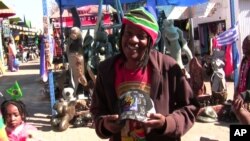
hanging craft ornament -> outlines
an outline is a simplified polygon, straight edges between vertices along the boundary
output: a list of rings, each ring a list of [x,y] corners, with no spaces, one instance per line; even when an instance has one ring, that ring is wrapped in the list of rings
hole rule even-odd
[[[17,81],[16,81],[14,85],[5,91],[11,96],[11,99],[16,100],[18,100],[23,96],[22,91]]]

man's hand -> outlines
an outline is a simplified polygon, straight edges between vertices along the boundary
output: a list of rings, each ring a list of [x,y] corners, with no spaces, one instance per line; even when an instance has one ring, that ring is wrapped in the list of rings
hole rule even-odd
[[[101,117],[103,118],[103,124],[104,128],[105,128],[112,133],[116,133],[120,132],[121,128],[122,130],[122,124],[121,126],[118,122],[119,120],[119,116],[117,115],[105,115]]]
[[[153,128],[156,129],[162,130],[164,131],[167,125],[166,121],[166,117],[161,114],[157,113],[149,113],[148,115],[147,113],[148,120],[144,122],[144,125],[147,127],[149,127],[153,129]]]
[[[235,98],[232,104],[232,107],[233,111],[237,113],[238,112],[244,107],[244,103],[243,99],[239,96],[236,98]]]

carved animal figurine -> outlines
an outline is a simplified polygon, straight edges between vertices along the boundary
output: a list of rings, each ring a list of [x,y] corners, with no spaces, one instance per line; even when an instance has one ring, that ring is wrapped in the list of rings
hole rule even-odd
[[[224,104],[224,103],[227,99],[227,91],[225,75],[224,69],[223,69],[225,64],[224,63],[222,60],[218,59],[214,59],[212,62],[212,67],[214,71],[211,77],[211,83],[212,95],[211,100],[212,98],[212,104]]]
[[[70,122],[71,122],[75,115],[75,101],[67,101],[63,99],[61,99],[56,103],[54,104],[53,108],[56,110],[57,114],[55,117],[52,117],[51,122],[52,127],[54,127],[60,131],[64,131],[70,126]]]
[[[92,48],[91,53],[90,60],[89,58],[88,65],[90,66],[92,73],[96,75],[97,73],[97,69],[100,62],[114,55],[115,52],[113,50],[111,44],[108,40],[108,34],[104,31],[98,31],[96,37],[95,41]]]
[[[177,62],[181,68],[182,69],[184,69],[184,67],[182,59],[182,52],[186,54],[188,58],[189,61],[193,58],[192,53],[188,46],[187,47],[187,42],[184,38],[182,30],[177,27],[174,26],[174,22],[173,20],[169,20],[165,19],[163,22],[163,33],[162,31],[163,38],[165,45],[165,47],[164,52],[165,54],[167,49],[170,53],[170,57],[171,55]]]
[[[74,95],[74,89],[70,87],[67,87],[63,89],[62,93],[63,99],[69,102],[72,101],[76,100],[76,97]]]
[[[69,68],[71,73],[72,73],[71,77],[72,75],[74,82],[73,86],[75,90],[74,93],[75,94],[77,95],[77,91],[78,87],[79,84],[85,86],[87,85],[87,80],[85,76],[84,57],[83,45],[83,41],[81,31],[78,27],[73,27],[72,29],[71,27],[70,40],[66,50],[69,63]]]
[[[206,87],[204,81],[203,71],[203,67],[202,66],[197,58],[198,57],[193,57],[195,58],[191,59],[189,66],[190,70],[190,85],[194,93],[194,95],[197,99],[201,106],[205,106],[203,107],[210,105],[211,95],[206,93]]]
[[[87,126],[89,122],[90,123],[92,122],[92,118],[90,113],[89,111],[90,105],[89,107],[90,101],[83,99],[79,99],[76,101],[75,110],[76,108],[76,112],[73,125],[75,126],[73,127],[78,127]]]
[[[191,75],[190,82],[190,86],[192,87],[194,94],[196,97],[206,94],[206,89],[203,76],[203,69],[201,65],[196,57],[194,57],[190,62],[190,77]]]

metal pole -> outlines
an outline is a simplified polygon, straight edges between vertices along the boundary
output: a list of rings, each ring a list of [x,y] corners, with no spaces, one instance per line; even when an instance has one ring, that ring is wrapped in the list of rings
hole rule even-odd
[[[41,58],[40,67],[42,74],[41,73],[42,78],[46,79],[46,77],[48,77],[49,83],[50,96],[51,104],[51,113],[53,117],[56,113],[56,112],[53,108],[54,103],[55,105],[55,97],[54,86],[53,71],[46,66],[45,63],[45,50],[44,52],[45,45],[44,40],[41,47]],[[48,8],[47,3],[48,2],[47,0],[43,0],[43,9],[44,27],[44,38],[47,38],[49,42],[50,46],[50,50],[51,49],[53,44],[52,43],[52,38],[49,32],[49,28],[50,24],[48,20],[49,16]],[[53,57],[52,55],[51,57]]]
[[[99,28],[100,24],[101,20],[102,22],[102,10],[103,0],[99,0],[98,13],[97,22],[95,28],[94,35],[94,39],[96,39],[96,35],[98,30],[99,30],[100,26]]]
[[[237,56],[236,56],[238,51],[237,48],[237,46],[235,42],[232,44],[233,63],[234,71],[234,89],[235,91],[238,84],[238,74],[239,76],[238,72],[239,74],[238,65],[237,67],[238,63],[237,60]],[[235,25],[235,5],[234,0],[230,0],[230,8],[231,22],[231,26]]]
[[[189,26],[190,24],[189,31],[189,40],[190,38],[189,43],[189,47],[191,51],[193,56],[194,56],[194,32],[193,25],[193,21],[192,14],[193,16],[191,8],[187,8],[189,9]]]
[[[62,28],[63,24],[63,23],[62,19],[63,21],[62,16],[63,13],[62,8],[62,4],[61,0],[59,0],[59,6],[60,20],[60,30],[61,32],[60,37],[61,43],[60,41],[60,46],[63,52],[64,50],[64,41],[63,30],[63,26]],[[63,65],[65,63],[65,59],[63,54]]]
[[[77,11],[77,8],[76,7],[72,7],[71,9],[70,7],[70,10],[72,14],[73,22],[73,26],[76,27],[80,28],[81,30],[81,21],[79,15]]]
[[[119,23],[122,23],[121,19],[123,18],[121,16],[123,16],[122,8],[121,10],[119,5],[120,3],[119,3],[119,0],[115,0],[115,5],[116,7],[115,7],[117,10],[118,21],[119,21]],[[122,13],[121,13],[122,12]],[[122,14],[122,15],[121,15]]]
[[[119,9],[119,13],[120,11],[122,18],[124,15],[124,14],[120,0],[117,0],[117,3],[119,7],[116,9]]]
[[[2,39],[2,32],[3,34],[2,29],[2,21],[0,21],[1,22],[0,25],[1,23],[0,28],[0,37],[1,35],[0,40],[0,63],[3,63],[1,64],[0,65],[1,65],[5,66],[4,59],[4,53]]]

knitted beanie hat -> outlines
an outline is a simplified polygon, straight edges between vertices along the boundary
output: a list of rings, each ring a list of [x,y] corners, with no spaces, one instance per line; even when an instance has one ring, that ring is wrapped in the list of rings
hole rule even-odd
[[[142,29],[143,30],[148,34],[149,34],[152,40],[151,48],[152,47],[153,47],[157,39],[158,35],[159,27],[157,22],[154,16],[148,11],[143,7],[142,7],[135,9],[131,10],[127,13],[124,16],[122,22],[124,24],[129,24],[137,27]]]

